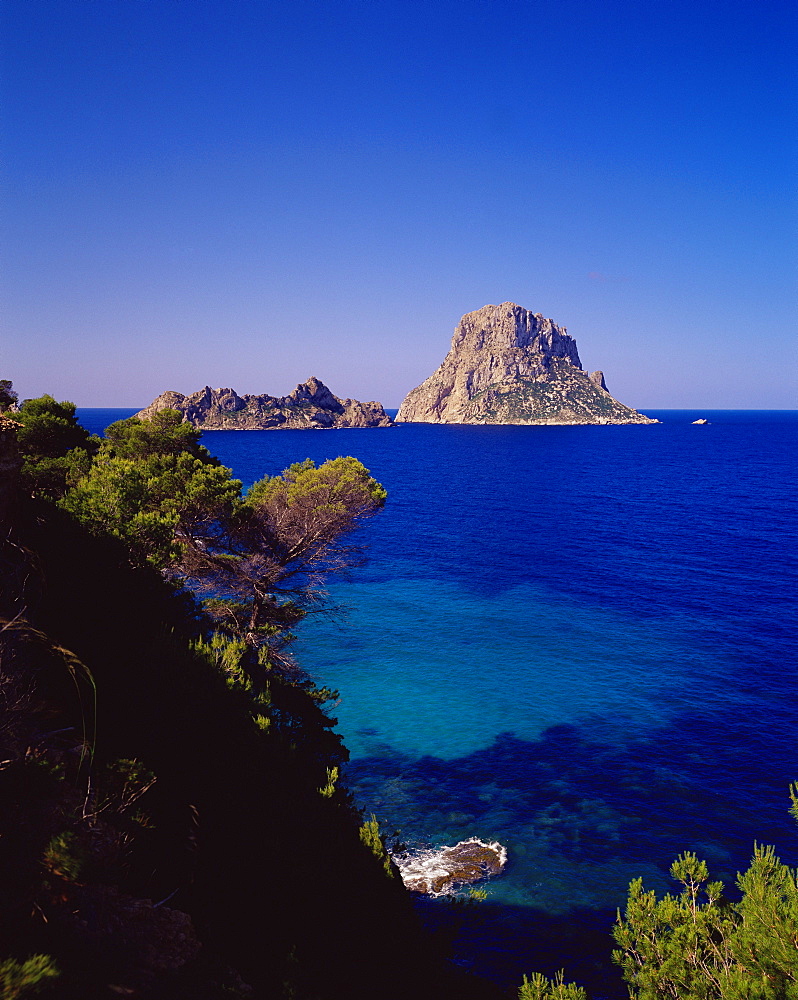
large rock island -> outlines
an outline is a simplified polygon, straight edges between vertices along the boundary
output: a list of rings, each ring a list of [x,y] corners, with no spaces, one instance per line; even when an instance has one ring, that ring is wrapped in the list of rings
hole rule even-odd
[[[312,377],[285,397],[275,397],[264,394],[239,396],[234,390],[227,388],[213,389],[207,386],[202,390],[187,396],[175,391],[167,391],[135,416],[141,419],[147,419],[160,410],[169,408],[179,410],[188,422],[202,430],[318,429],[384,427],[393,426],[393,421],[380,403],[337,398],[319,379]]]
[[[454,332],[451,349],[438,370],[405,397],[397,415],[397,422],[496,424],[639,424],[658,423],[615,400],[607,390],[601,370],[589,374],[582,369],[575,340],[550,320],[510,302],[487,306],[463,316]]]

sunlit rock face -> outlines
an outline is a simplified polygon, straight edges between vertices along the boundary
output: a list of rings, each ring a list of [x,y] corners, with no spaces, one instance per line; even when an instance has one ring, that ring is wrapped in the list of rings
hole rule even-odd
[[[551,320],[509,302],[498,305],[488,305],[463,317],[454,332],[450,351],[437,371],[407,395],[398,412],[397,422],[504,424],[602,424],[657,423],[614,399],[607,390],[602,371],[590,375],[582,369],[575,340]]]
[[[193,426],[205,430],[324,429],[382,427],[392,426],[393,422],[380,403],[337,398],[320,380],[312,377],[284,398],[265,395],[239,395],[231,388],[214,389],[207,387],[188,396],[171,390],[163,393],[152,404],[135,414],[140,419],[148,419],[156,412],[169,408],[179,410]]]

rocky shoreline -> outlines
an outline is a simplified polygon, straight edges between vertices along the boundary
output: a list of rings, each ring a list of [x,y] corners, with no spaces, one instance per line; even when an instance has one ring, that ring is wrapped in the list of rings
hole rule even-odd
[[[394,426],[394,421],[385,411],[381,403],[373,401],[365,402],[336,396],[318,378],[312,377],[287,396],[276,397],[265,394],[240,396],[231,388],[213,389],[209,386],[188,396],[168,390],[134,416],[140,419],[148,419],[162,409],[175,409],[182,413],[186,421],[201,430],[249,430],[369,428]]]

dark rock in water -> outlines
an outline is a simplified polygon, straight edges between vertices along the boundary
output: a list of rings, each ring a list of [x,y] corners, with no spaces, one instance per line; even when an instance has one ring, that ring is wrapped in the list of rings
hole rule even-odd
[[[394,858],[406,887],[412,891],[429,895],[440,895],[452,892],[460,886],[470,884],[501,873],[506,863],[507,855],[506,849],[500,843],[486,843],[476,838],[470,838],[451,847],[400,855]]]
[[[213,389],[207,386],[202,390],[187,396],[174,391],[166,391],[147,407],[135,414],[140,419],[148,419],[162,409],[176,409],[184,415],[184,419],[201,430],[323,429],[381,427],[393,426],[394,422],[380,403],[337,398],[320,380],[313,377],[285,397],[275,397],[264,394],[239,396],[234,390],[227,388]]]
[[[582,368],[575,340],[552,321],[512,303],[488,306],[463,316],[454,333],[450,350],[439,369],[404,398],[396,421],[480,424],[649,424],[657,422],[620,403],[609,394],[601,370],[588,375]]]

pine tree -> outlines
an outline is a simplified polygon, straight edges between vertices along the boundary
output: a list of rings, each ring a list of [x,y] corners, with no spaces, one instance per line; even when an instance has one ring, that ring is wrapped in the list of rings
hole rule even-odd
[[[678,856],[670,872],[681,888],[658,899],[654,891],[645,889],[639,877],[630,884],[627,904],[623,915],[619,912],[613,935],[618,946],[612,958],[621,967],[631,1000],[798,1000],[798,872],[782,863],[771,846],[755,845],[750,867],[735,880],[740,894],[739,902],[725,896],[723,883],[710,881],[707,864],[690,851]],[[553,982],[538,974],[523,982],[518,1000],[587,1000],[582,989],[564,983],[562,973]],[[798,783],[791,787],[792,814],[798,819]]]

